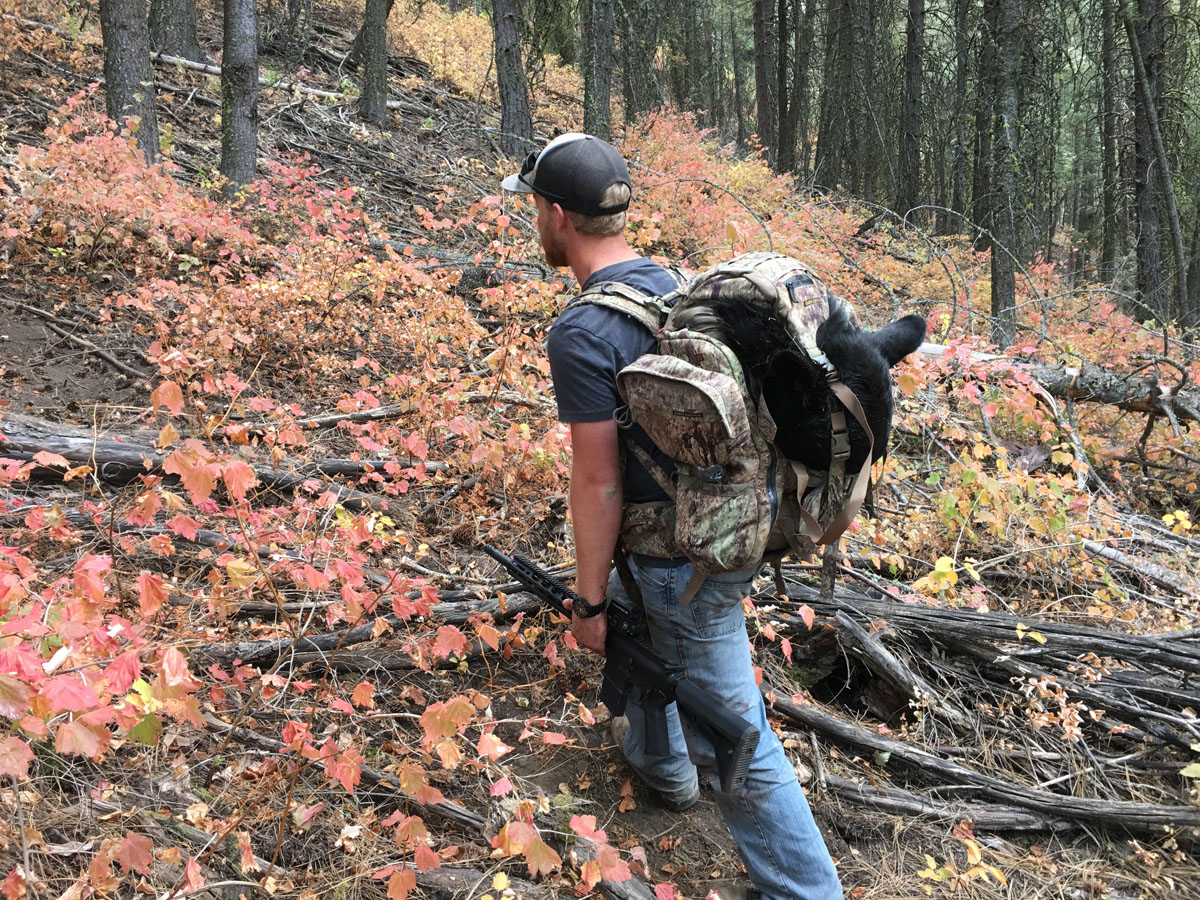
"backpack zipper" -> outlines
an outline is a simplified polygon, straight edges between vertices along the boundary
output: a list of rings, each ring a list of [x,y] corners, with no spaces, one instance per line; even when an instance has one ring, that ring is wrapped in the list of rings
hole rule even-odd
[[[777,454],[773,444],[768,443],[770,459],[767,476],[767,491],[770,508],[770,522],[772,528],[776,524],[778,512],[778,499],[776,481]]]

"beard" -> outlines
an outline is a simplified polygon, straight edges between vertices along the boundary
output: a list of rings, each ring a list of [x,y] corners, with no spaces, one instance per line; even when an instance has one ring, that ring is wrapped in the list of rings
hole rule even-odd
[[[541,241],[545,257],[549,265],[556,268],[563,268],[569,266],[565,244],[562,240],[561,235],[548,230],[541,233]]]

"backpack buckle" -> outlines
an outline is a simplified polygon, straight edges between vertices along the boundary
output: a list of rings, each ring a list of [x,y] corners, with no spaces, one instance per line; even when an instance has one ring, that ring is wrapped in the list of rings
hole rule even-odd
[[[710,484],[723,484],[728,482],[728,474],[725,466],[718,464],[706,466],[696,466],[688,464],[677,463],[675,472],[677,477],[681,475],[690,475]]]

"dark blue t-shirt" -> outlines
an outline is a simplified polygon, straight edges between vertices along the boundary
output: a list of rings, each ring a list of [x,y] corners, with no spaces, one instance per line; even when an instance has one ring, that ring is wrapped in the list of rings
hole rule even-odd
[[[655,336],[642,324],[621,312],[594,305],[570,306],[559,315],[549,332],[547,348],[560,419],[565,423],[611,421],[614,411],[622,402],[616,386],[616,373],[641,355],[655,350]],[[662,295],[674,290],[677,285],[670,273],[649,259],[638,258],[609,266],[594,272],[582,289],[606,282],[618,282],[652,295]],[[667,495],[631,452],[627,455],[623,498],[628,502],[648,502],[668,499]],[[674,463],[654,447],[640,427],[635,426],[623,434],[644,446],[668,473],[673,471]]]

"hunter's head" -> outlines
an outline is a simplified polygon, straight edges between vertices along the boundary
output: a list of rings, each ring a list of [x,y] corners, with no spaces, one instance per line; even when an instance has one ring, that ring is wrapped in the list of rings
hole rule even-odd
[[[571,265],[572,245],[579,241],[614,239],[623,240],[627,209],[632,195],[630,175],[624,160],[616,149],[606,142],[587,134],[569,133],[555,138],[541,150],[529,154],[520,172],[505,178],[501,185],[507,191],[533,194],[538,211],[538,229],[547,261],[557,267]]]

